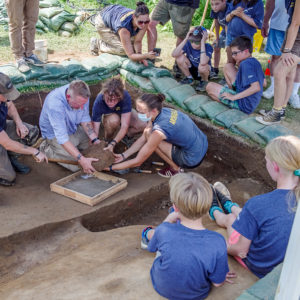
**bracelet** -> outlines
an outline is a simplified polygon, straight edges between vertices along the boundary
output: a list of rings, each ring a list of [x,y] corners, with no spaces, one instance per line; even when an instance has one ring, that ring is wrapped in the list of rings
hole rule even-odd
[[[110,144],[114,143],[114,145],[113,146],[117,144],[116,140],[112,139],[109,143]]]
[[[285,48],[282,50],[282,53],[291,53],[291,49]]]
[[[109,167],[110,172],[111,171],[113,171],[112,166],[111,164]]]
[[[93,144],[95,143],[93,142],[95,142],[100,139],[97,137],[95,138],[90,142]]]
[[[78,162],[81,158],[83,156],[81,155],[83,154],[78,154],[76,158]]]
[[[40,154],[40,150],[37,150],[39,151],[35,154],[33,155],[36,157]]]
[[[121,155],[124,161],[126,159],[124,154],[122,152]]]

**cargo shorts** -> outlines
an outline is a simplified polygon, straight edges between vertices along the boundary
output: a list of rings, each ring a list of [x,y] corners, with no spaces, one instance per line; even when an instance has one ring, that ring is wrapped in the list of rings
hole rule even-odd
[[[193,16],[196,9],[186,6],[181,6],[169,3],[164,0],[160,0],[152,12],[150,16],[151,20],[160,22],[161,25],[165,25],[169,20],[171,20],[175,36],[180,37],[178,38],[184,39],[189,31]]]

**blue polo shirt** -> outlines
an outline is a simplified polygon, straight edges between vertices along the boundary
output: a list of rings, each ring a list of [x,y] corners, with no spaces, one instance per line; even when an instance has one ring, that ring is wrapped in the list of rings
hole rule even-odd
[[[229,3],[228,8],[226,15],[234,10],[239,7],[244,7],[244,13],[248,16],[252,18],[259,29],[261,29],[264,16],[264,5],[262,0],[258,0],[256,4],[252,6],[245,5],[243,1],[234,6],[233,3]],[[229,21],[227,32],[233,39],[239,36],[246,36],[253,40],[253,35],[256,33],[257,29],[250,25],[240,18],[235,15],[230,22]]]
[[[113,32],[118,33],[118,29],[125,28],[130,32],[130,36],[134,36],[139,32],[139,28],[138,27],[135,31],[132,23],[133,13],[134,15],[134,10],[125,7],[120,5],[110,5],[103,9],[100,13],[100,14],[106,27],[110,28]]]
[[[260,86],[260,91],[256,92],[256,93],[244,98],[237,100],[240,110],[248,114],[252,113],[256,108],[260,102],[263,91],[263,87],[264,75],[263,71],[259,62],[255,57],[249,57],[241,62],[238,71],[235,83],[237,93],[239,93],[249,88],[252,83],[258,81]]]
[[[286,251],[295,215],[293,209],[296,205],[296,200],[293,191],[281,189],[277,189],[269,193],[256,196],[248,200],[234,223],[232,227],[243,236],[252,241],[246,259],[246,264],[255,275],[261,278],[271,271],[277,265],[283,261]]]
[[[56,138],[59,144],[63,144],[69,140],[69,136],[73,134],[77,131],[79,125],[83,122],[90,122],[91,120],[89,113],[89,101],[84,105],[83,109],[75,109],[71,108],[67,101],[66,96],[66,91],[69,86],[69,84],[58,88],[49,93],[46,98],[43,106],[39,121],[39,124],[43,138],[51,139]]]
[[[191,42],[190,43],[189,39],[182,49],[186,56],[194,67],[198,68],[198,66],[200,62],[200,52],[202,51],[193,48]],[[210,44],[206,43],[205,46],[205,50],[206,54],[209,58],[208,64],[211,65],[211,59],[213,52],[213,48]]]
[[[226,17],[226,13],[229,7],[229,5],[226,1],[226,6],[224,10],[223,11],[215,12],[212,10],[211,9],[210,16],[213,19],[217,19],[219,23],[223,28],[224,31],[226,26],[227,26]]]
[[[166,142],[170,143],[173,145],[179,146],[184,151],[188,166],[196,166],[203,158],[207,152],[208,144],[206,136],[187,115],[179,111],[168,108],[162,108],[160,113],[153,122],[153,126],[152,131],[158,130],[162,132],[166,137]]]
[[[109,108],[106,104],[104,100],[103,94],[99,94],[96,99],[93,106],[92,113],[92,121],[97,122],[101,122],[102,116],[103,115],[108,114],[115,113],[119,115],[126,113],[131,112],[132,108],[132,104],[130,94],[126,91],[124,91],[123,98],[122,100],[118,102],[116,106],[113,108]]]
[[[0,105],[0,132],[4,130],[6,130],[6,122],[8,110],[7,105],[5,102],[1,102]]]

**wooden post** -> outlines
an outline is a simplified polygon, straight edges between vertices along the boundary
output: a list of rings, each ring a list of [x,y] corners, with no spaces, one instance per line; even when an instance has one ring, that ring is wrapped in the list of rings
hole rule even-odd
[[[202,26],[204,22],[206,15],[208,7],[209,1],[210,0],[206,0],[206,2],[204,10],[200,24],[200,26]]]
[[[300,246],[300,203],[298,203],[297,211],[295,217],[289,241],[287,249],[279,282],[276,293],[275,300],[300,300],[300,256],[299,252]]]

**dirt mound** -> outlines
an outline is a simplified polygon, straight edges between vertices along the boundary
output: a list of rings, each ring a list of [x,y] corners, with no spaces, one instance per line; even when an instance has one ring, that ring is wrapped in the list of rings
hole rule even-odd
[[[105,146],[105,142],[101,140],[101,143],[96,145],[92,145],[85,149],[82,153],[85,157],[96,158],[99,160],[97,162],[93,162],[92,164],[95,169],[100,172],[101,171],[105,168],[111,165],[114,161],[114,156],[112,152],[107,150],[104,150]]]

